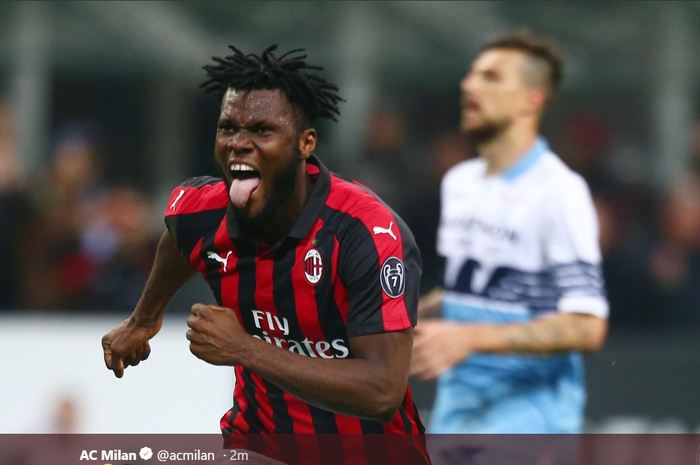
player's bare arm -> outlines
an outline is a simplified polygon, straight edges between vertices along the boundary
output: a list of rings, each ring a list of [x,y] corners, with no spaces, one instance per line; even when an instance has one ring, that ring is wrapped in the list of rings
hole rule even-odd
[[[506,340],[487,339],[481,344],[487,348],[490,344],[492,351],[503,350],[499,353],[517,353],[546,354],[576,350],[591,352],[599,351],[603,345],[606,337],[608,325],[607,320],[592,315],[571,313],[559,315],[551,320],[538,320],[521,328],[516,325],[506,327]],[[491,336],[486,332],[486,337]]]
[[[528,324],[492,325],[479,325],[442,321],[423,322],[416,332],[416,338],[411,368],[411,375],[424,379],[433,379],[467,358],[473,353],[546,355],[577,350],[592,352],[601,350],[607,334],[608,324],[607,320],[589,314],[571,313],[562,313],[550,318],[536,320]]]
[[[439,316],[441,304],[443,298],[444,290],[441,286],[437,286],[431,291],[421,296],[418,305],[418,318],[425,318]]]
[[[188,264],[177,249],[167,230],[162,236],[158,245],[155,261],[141,297],[132,315],[103,337],[102,342],[105,363],[108,369],[113,370],[116,377],[121,378],[127,366],[136,366],[142,361],[147,359],[151,351],[148,341],[156,335],[162,326],[162,319],[168,304],[181,287],[194,276],[195,272]]]
[[[382,422],[392,421],[398,410],[405,394],[413,339],[413,328],[402,331],[350,338],[350,348],[354,358],[329,360],[303,356],[264,342],[249,335],[242,327],[234,311],[230,309],[215,306],[195,304],[187,323],[190,328],[187,335],[192,353],[199,358],[214,365],[240,365],[274,383],[284,390],[301,399],[316,406],[339,413]]]

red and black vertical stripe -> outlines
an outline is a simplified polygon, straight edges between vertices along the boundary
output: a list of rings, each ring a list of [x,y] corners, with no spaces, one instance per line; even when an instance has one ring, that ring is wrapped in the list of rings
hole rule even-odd
[[[313,335],[306,335],[299,322],[298,314],[302,312],[309,312],[309,308],[297,308],[297,296],[309,291],[301,288],[305,283],[299,282],[300,274],[295,268],[296,259],[301,249],[300,244],[289,241],[278,249],[278,257],[275,261],[273,276],[274,284],[274,296],[279,315],[287,319],[289,326],[289,332],[288,339],[300,342],[309,337],[313,340]],[[309,418],[299,418],[302,422],[306,420],[314,425],[314,432],[334,433],[338,432],[334,414],[307,403]]]
[[[338,265],[332,260],[336,253],[337,240],[333,232],[330,228],[321,227],[314,236],[316,243],[316,247],[323,252],[323,262],[324,270],[322,279],[313,289],[315,299],[318,323],[321,329],[323,337],[327,341],[333,341],[337,339],[342,339],[349,351],[350,349],[349,343],[346,332],[346,325],[334,298],[334,285],[338,282],[333,280],[337,277],[337,270],[333,268]],[[320,220],[318,224],[324,224]]]
[[[326,223],[333,224],[335,229],[340,231],[338,257],[338,274],[346,290],[352,288],[352,292],[348,292],[349,310],[353,315],[346,315],[347,324],[346,330],[349,337],[366,334],[384,332],[382,313],[376,310],[383,306],[383,298],[381,288],[379,284],[379,272],[380,268],[379,255],[370,233],[360,220],[344,212],[325,206],[320,216]],[[358,270],[353,267],[352,261],[360,259],[366,264],[366,268],[376,270],[377,273],[363,274],[363,270]]]

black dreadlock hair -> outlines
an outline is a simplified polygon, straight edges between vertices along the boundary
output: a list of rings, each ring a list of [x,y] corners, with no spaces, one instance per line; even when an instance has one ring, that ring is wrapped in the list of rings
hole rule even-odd
[[[339,114],[338,103],[345,101],[338,93],[338,88],[313,72],[324,68],[309,65],[304,61],[307,57],[304,49],[291,50],[278,58],[273,52],[277,49],[277,45],[272,45],[264,50],[261,56],[253,54],[245,54],[234,46],[228,46],[235,53],[224,58],[211,57],[217,64],[203,66],[209,78],[200,86],[206,94],[212,94],[220,103],[228,87],[246,91],[262,89],[281,89],[286,95],[293,107],[302,111],[307,127],[312,125],[318,117],[331,119],[336,122]]]

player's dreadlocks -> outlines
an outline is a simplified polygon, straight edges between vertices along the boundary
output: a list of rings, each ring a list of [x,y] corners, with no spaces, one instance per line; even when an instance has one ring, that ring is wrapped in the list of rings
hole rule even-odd
[[[337,122],[336,116],[340,114],[337,104],[343,100],[338,93],[338,88],[313,72],[323,70],[321,67],[308,65],[305,61],[307,57],[304,49],[291,50],[278,58],[273,52],[277,49],[277,45],[272,45],[264,50],[261,56],[253,54],[245,54],[234,46],[228,46],[235,53],[224,58],[211,57],[217,64],[207,65],[203,67],[207,72],[209,79],[200,86],[206,94],[211,94],[220,102],[228,88],[246,91],[262,89],[280,89],[285,93],[291,104],[302,112],[307,127],[312,125],[318,117],[327,118]]]

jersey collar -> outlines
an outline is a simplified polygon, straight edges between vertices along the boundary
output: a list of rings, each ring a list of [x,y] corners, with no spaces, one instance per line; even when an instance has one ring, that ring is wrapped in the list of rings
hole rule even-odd
[[[315,154],[306,160],[306,168],[309,175],[316,177],[316,182],[296,222],[287,235],[272,248],[280,245],[286,237],[300,239],[306,237],[315,223],[325,204],[330,190],[330,173]],[[231,239],[245,239],[246,237],[235,217],[230,201],[226,213],[227,218],[228,234]]]
[[[501,178],[505,181],[512,182],[531,168],[532,168],[544,153],[549,151],[550,149],[548,144],[544,138],[540,136],[536,139],[534,143],[520,158],[516,163],[507,169],[501,174]]]
[[[297,221],[286,237],[301,239],[307,236],[311,230],[326,203],[329,194],[331,181],[330,174],[328,170],[316,156],[312,155],[306,162],[307,172],[312,176],[316,176],[316,182],[307,200]]]

